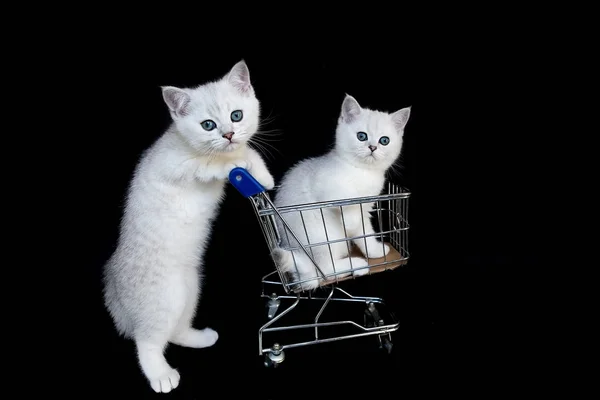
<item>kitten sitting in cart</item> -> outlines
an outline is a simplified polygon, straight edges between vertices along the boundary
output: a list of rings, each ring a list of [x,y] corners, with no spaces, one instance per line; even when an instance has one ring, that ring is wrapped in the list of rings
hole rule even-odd
[[[407,107],[391,113],[361,107],[354,97],[346,95],[342,105],[335,135],[335,144],[332,150],[323,155],[300,161],[289,170],[282,179],[273,201],[277,208],[293,205],[322,202],[379,195],[384,187],[386,173],[399,157],[402,149],[404,130],[409,118],[411,107]],[[289,277],[290,282],[298,282],[302,290],[311,290],[320,286],[323,280],[322,272],[327,280],[367,274],[369,269],[368,259],[385,257],[390,251],[390,246],[378,240],[370,219],[373,203],[324,208],[282,213],[282,217],[287,224],[287,229],[277,218],[277,225],[281,239],[280,246],[272,251],[273,260]],[[295,232],[303,247],[288,232]],[[353,248],[360,251],[359,257]]]

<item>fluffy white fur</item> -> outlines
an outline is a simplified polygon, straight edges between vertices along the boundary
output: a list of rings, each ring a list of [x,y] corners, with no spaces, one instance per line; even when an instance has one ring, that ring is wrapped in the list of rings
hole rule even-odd
[[[178,386],[180,378],[178,371],[170,366],[163,355],[168,342],[193,348],[213,346],[219,336],[212,328],[196,329],[191,326],[201,291],[202,261],[211,231],[211,227],[222,199],[229,172],[236,166],[247,168],[266,189],[274,188],[274,181],[261,157],[247,144],[259,128],[260,106],[251,83],[247,66],[242,59],[221,79],[192,88],[162,87],[163,98],[173,119],[171,126],[143,155],[137,166],[128,191],[117,248],[104,267],[104,297],[106,305],[120,334],[135,341],[139,363],[152,388],[157,392],[169,392]]]
[[[381,194],[385,181],[386,171],[394,164],[402,149],[404,129],[410,114],[410,106],[391,113],[363,108],[351,95],[345,95],[336,130],[335,144],[331,151],[321,156],[300,161],[285,174],[276,193],[274,201],[277,206],[281,206],[376,195]],[[374,233],[369,214],[374,206],[364,204],[362,214],[359,205],[343,206],[343,215],[346,227],[345,232],[339,207],[324,209],[322,218],[319,210],[301,212],[307,229],[305,233],[301,217],[297,212],[281,214],[303,245],[363,235],[363,219],[366,234]],[[368,273],[367,263],[363,258],[349,257],[347,242],[343,241],[332,245],[333,264],[328,245],[312,247],[312,257],[325,275],[334,274],[339,277],[351,274],[360,275]],[[322,279],[311,261],[301,249],[290,251],[277,247],[272,254],[276,263],[295,281],[311,280],[300,285],[303,290],[316,289]],[[354,244],[369,258],[383,257],[391,249],[372,236],[366,239],[355,239]],[[282,247],[299,246],[290,234],[287,238],[283,224],[279,223],[279,229],[283,240]],[[367,135],[360,134],[363,141],[358,139],[359,131]],[[327,231],[322,227],[324,218]],[[389,142],[381,137],[389,138]]]

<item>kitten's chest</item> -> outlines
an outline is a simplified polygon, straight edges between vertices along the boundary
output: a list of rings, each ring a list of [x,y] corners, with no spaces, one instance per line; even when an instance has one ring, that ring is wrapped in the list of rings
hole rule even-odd
[[[185,215],[189,220],[208,219],[213,217],[215,211],[222,199],[224,192],[224,184],[221,182],[215,182],[213,183],[196,184],[184,192],[179,195],[177,207],[180,213]]]
[[[378,195],[383,184],[383,179],[379,176],[358,170],[351,173],[341,175],[335,180],[335,184],[331,186],[333,188],[343,194],[345,198],[351,198]]]

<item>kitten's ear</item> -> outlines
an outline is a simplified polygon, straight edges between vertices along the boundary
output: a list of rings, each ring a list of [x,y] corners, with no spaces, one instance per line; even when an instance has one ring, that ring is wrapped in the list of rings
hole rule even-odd
[[[185,116],[189,112],[190,98],[189,94],[185,91],[181,89],[171,86],[161,86],[163,98],[169,109],[173,113],[178,117]]]
[[[347,123],[352,122],[359,115],[361,111],[361,107],[355,98],[350,95],[346,94],[346,95],[342,104],[342,108],[341,115],[343,121]]]
[[[245,93],[249,92],[252,87],[250,80],[250,74],[247,65],[244,60],[241,60],[232,67],[226,78],[228,82],[241,92]]]
[[[397,111],[391,115],[392,119],[393,122],[395,127],[398,132],[402,132],[408,121],[410,114],[411,110],[411,106],[408,107],[404,108],[403,108]]]

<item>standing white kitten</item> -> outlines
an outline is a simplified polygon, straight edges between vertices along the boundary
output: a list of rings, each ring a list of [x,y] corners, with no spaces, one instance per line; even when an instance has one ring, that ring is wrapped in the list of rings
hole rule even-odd
[[[192,88],[162,87],[163,98],[170,111],[173,122],[166,132],[144,153],[135,171],[128,192],[117,248],[104,267],[104,297],[106,305],[120,334],[135,341],[139,363],[152,388],[157,392],[169,392],[179,385],[180,374],[169,365],[164,356],[164,351],[168,343],[195,348],[211,347],[217,340],[219,334],[210,328],[196,329],[191,326],[201,290],[202,260],[211,231],[211,226],[224,195],[224,189],[230,170],[236,166],[247,168],[265,188],[273,188],[274,182],[259,154],[247,145],[259,126],[260,106],[250,81],[249,71],[244,61],[240,61],[221,79]]]
[[[385,181],[385,174],[399,156],[402,148],[404,129],[410,114],[410,106],[391,113],[362,108],[352,96],[346,95],[337,124],[335,144],[332,150],[326,154],[301,161],[291,168],[284,176],[275,197],[275,205],[281,206],[376,195],[381,194]],[[323,217],[320,210],[302,211],[302,217],[296,212],[281,214],[303,245],[363,235],[363,221],[366,234],[374,233],[369,214],[374,206],[364,204],[361,210],[359,205],[344,206],[342,210],[346,228],[345,233],[340,207],[323,209]],[[328,245],[311,247],[309,253],[325,275],[347,271],[337,277],[348,276],[354,269],[367,266],[365,259],[349,256],[347,243],[343,241],[331,245],[331,256]],[[295,280],[313,279],[301,284],[303,290],[311,290],[319,286],[320,276],[314,265],[301,248],[292,252],[277,247],[273,252],[274,261]],[[372,236],[365,239],[357,239],[353,241],[363,254],[373,258],[383,257],[391,249]],[[299,246],[291,235],[287,235],[283,224],[279,223],[278,227],[283,240],[282,246]],[[353,271],[356,276],[368,273],[368,268]],[[306,227],[305,233],[302,218]]]

